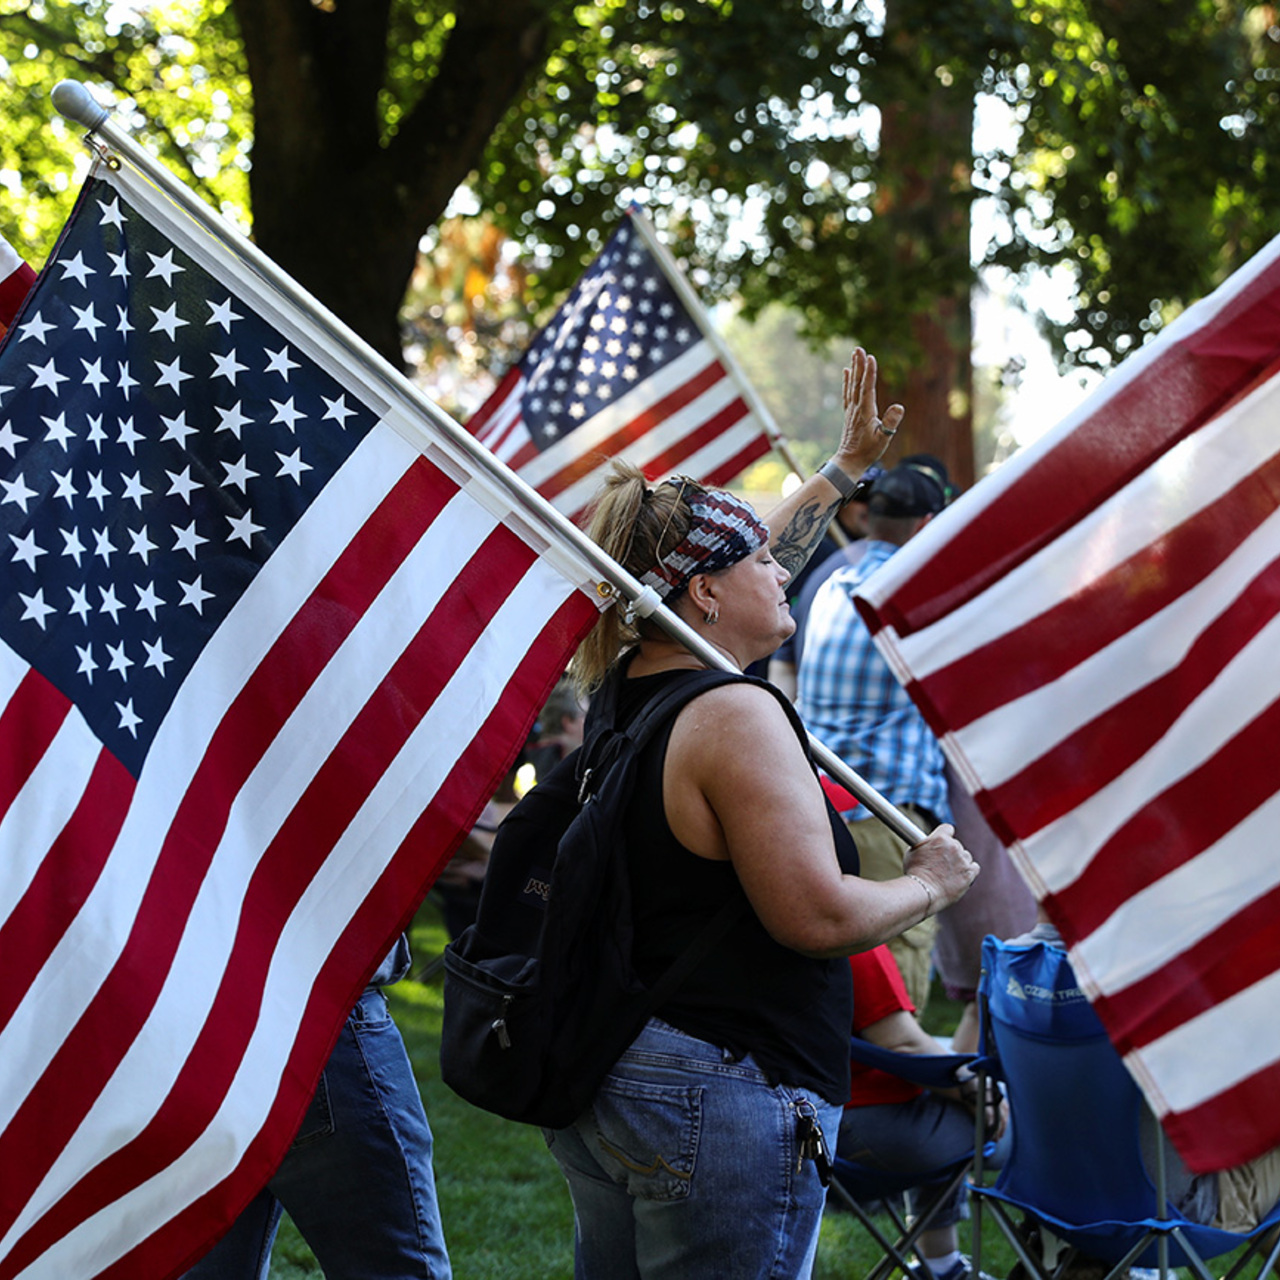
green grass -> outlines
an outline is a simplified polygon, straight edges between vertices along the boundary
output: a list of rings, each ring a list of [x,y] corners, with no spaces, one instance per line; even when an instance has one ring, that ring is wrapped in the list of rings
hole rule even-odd
[[[393,1012],[404,1037],[423,1095],[435,1139],[435,1173],[449,1251],[457,1280],[569,1280],[572,1274],[572,1209],[567,1189],[537,1130],[502,1120],[466,1104],[439,1081],[438,1054],[442,1001],[439,975],[422,981],[411,978],[388,992]],[[831,1211],[824,1218],[815,1277],[819,1280],[862,1280],[878,1256],[869,1237],[851,1214]],[[309,1280],[322,1275],[305,1243],[286,1217],[276,1244],[270,1272],[271,1280]],[[419,914],[411,935],[418,973],[443,949],[445,938],[437,913],[429,903]],[[925,1021],[934,1034],[949,1034],[960,1012],[936,990]],[[984,1270],[1005,1276],[1014,1259],[989,1228],[984,1237]],[[962,1247],[967,1248],[967,1225],[962,1225]]]

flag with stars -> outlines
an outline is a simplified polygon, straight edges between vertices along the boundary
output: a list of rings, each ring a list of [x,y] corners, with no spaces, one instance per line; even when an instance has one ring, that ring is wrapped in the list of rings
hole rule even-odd
[[[163,1277],[180,1272],[259,1190],[289,1145],[341,1024],[363,985],[502,776],[577,641],[597,615],[594,572],[573,550],[536,535],[503,487],[422,413],[398,376],[374,377],[325,327],[290,302],[127,167],[91,175],[55,252],[0,345],[0,1055],[0,1278]]]
[[[572,519],[582,513],[599,487],[611,458],[626,459],[655,481],[677,470],[706,485],[722,486],[773,447],[739,382],[685,305],[659,258],[650,249],[636,224],[643,215],[633,209],[518,364],[508,372],[490,398],[466,423],[468,430],[539,493]]]

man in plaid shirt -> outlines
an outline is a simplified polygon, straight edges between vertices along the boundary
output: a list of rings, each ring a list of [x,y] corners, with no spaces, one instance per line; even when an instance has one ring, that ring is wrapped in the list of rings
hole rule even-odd
[[[866,781],[926,831],[951,820],[943,758],[937,740],[875,646],[851,601],[859,586],[946,505],[944,488],[929,474],[913,466],[901,465],[877,478],[870,493],[866,550],[858,563],[837,571],[820,587],[810,610],[799,672],[797,707],[808,729]],[[883,881],[903,875],[904,842],[862,807],[844,813],[857,842],[864,877]],[[889,944],[915,1006],[922,1011],[928,999],[931,955],[937,924],[931,916]]]

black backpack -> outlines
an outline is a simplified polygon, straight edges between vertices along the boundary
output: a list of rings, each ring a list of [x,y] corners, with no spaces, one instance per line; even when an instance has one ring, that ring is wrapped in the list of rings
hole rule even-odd
[[[749,907],[743,895],[732,897],[651,990],[639,983],[631,963],[633,925],[623,815],[634,786],[638,750],[691,699],[710,688],[733,681],[765,682],[719,670],[702,670],[667,685],[622,731],[615,726],[619,679],[608,680],[591,704],[584,745],[563,760],[514,807],[495,836],[475,921],[445,951],[441,1078],[468,1102],[510,1119],[558,1129],[574,1122],[590,1102],[606,1074],[646,1022]]]

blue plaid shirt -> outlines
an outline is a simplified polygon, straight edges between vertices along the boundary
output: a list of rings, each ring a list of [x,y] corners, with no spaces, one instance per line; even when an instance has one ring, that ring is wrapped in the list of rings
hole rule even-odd
[[[807,619],[803,654],[799,666],[797,708],[809,731],[895,806],[916,805],[935,813],[941,821],[951,821],[942,753],[936,738],[876,648],[868,630],[853,607],[852,596],[864,581],[898,549],[890,543],[873,539],[857,564],[836,571],[817,591]],[[850,816],[858,820],[872,815],[860,805]]]

